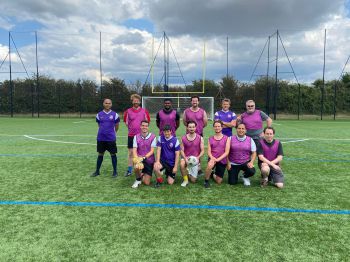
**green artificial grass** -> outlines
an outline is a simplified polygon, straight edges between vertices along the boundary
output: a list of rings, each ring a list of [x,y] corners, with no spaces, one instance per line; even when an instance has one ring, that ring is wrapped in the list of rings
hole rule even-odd
[[[106,154],[99,177],[93,178],[89,176],[95,170],[97,125],[93,119],[50,119],[0,118],[0,201],[45,201],[171,204],[259,207],[328,210],[350,210],[350,122],[326,121],[275,121],[276,137],[282,141],[285,155],[282,167],[285,174],[285,189],[279,190],[272,185],[262,189],[259,185],[259,171],[252,179],[252,186],[246,189],[243,185],[229,186],[225,175],[224,184],[218,186],[213,183],[210,189],[203,188],[203,177],[195,184],[191,184],[186,188],[180,187],[181,179],[178,171],[176,184],[172,186],[165,185],[158,189],[144,185],[136,190],[131,188],[135,176],[125,178],[123,174],[127,168],[126,129],[123,123],[118,134],[118,164],[119,178],[111,178],[112,170],[110,156]],[[124,207],[94,207],[30,205],[2,205],[0,207],[0,261],[215,261],[347,261],[350,250],[350,215],[249,211]],[[213,134],[211,126],[205,129],[205,136]],[[150,130],[157,132],[153,121]],[[185,134],[182,125],[178,134]]]

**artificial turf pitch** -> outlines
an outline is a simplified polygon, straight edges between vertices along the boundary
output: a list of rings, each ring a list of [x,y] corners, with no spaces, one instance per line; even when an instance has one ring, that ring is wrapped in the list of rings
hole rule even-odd
[[[94,170],[96,159],[96,138],[97,126],[93,119],[56,119],[0,118],[0,261],[197,261],[349,261],[350,244],[350,122],[332,121],[276,121],[274,125],[277,131],[276,137],[282,140],[285,155],[283,165],[286,186],[281,191],[272,186],[262,189],[259,185],[259,171],[252,179],[252,186],[246,189],[243,185],[229,186],[226,181],[220,186],[213,184],[210,189],[203,188],[203,177],[195,184],[191,184],[186,188],[180,187],[181,180],[179,172],[174,186],[166,185],[158,189],[142,186],[136,190],[131,188],[134,177],[122,177],[127,165],[126,140],[126,128],[122,123],[118,135],[118,178],[113,179],[110,157],[106,154],[99,177],[93,178],[89,176]],[[243,209],[212,209],[207,206],[238,207]],[[212,130],[209,126],[205,131],[205,135],[211,134]],[[275,208],[275,212],[268,212],[263,208]],[[305,209],[318,211],[314,213],[304,213]],[[33,205],[13,201],[30,201]],[[156,131],[154,120],[150,129]],[[178,134],[184,134],[182,125]],[[52,203],[63,202],[61,206]],[[322,212],[333,211],[327,215]],[[73,205],[77,202],[83,205]]]

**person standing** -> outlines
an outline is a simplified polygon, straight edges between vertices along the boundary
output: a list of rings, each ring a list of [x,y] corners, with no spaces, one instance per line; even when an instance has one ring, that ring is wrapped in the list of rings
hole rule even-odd
[[[156,145],[157,140],[155,135],[149,132],[149,122],[146,120],[142,120],[141,125],[141,133],[136,135],[133,142],[133,154],[134,158],[143,158],[143,169],[135,168],[136,179],[131,188],[137,188],[142,182],[146,185],[150,185],[150,183],[153,171],[153,167],[155,160],[154,153],[154,149]]]
[[[227,157],[229,153],[230,143],[230,137],[228,137],[222,133],[223,125],[220,120],[214,120],[213,126],[215,134],[208,139],[208,164],[205,173],[205,182],[204,184],[205,188],[209,188],[210,186],[209,180],[212,173],[213,169],[215,170],[213,177],[216,183],[221,184],[224,176],[225,171],[227,167]]]
[[[274,128],[270,127],[265,127],[263,133],[264,131],[264,138],[260,140],[260,146],[258,146],[258,151],[259,167],[261,171],[262,178],[261,179],[261,186],[263,187],[267,186],[268,182],[268,177],[270,177],[277,188],[283,188],[284,184],[284,176],[280,164],[283,158],[283,151],[281,141],[274,139],[275,133]]]
[[[174,136],[176,136],[176,130],[178,129],[179,125],[180,116],[176,110],[172,108],[172,102],[171,98],[165,98],[164,100],[163,109],[159,111],[156,115],[156,124],[159,129],[159,135],[162,135],[162,131],[165,125],[170,125],[173,137]]]
[[[249,137],[253,138],[255,143],[259,145],[259,140],[263,135],[263,122],[266,121],[267,128],[272,126],[272,120],[267,114],[262,111],[255,108],[255,103],[253,100],[249,100],[247,101],[246,102],[246,111],[242,115],[238,117],[238,122],[242,123],[245,125],[247,132],[246,132]]]
[[[141,102],[141,97],[137,94],[132,94],[131,97],[132,107],[128,109],[124,112],[124,121],[128,129],[128,139],[127,143],[128,151],[128,168],[125,174],[125,176],[130,176],[132,173],[132,168],[133,148],[133,142],[134,136],[140,133],[141,132],[140,128],[142,120],[146,120],[150,123],[150,116],[148,111],[140,106]]]
[[[222,101],[221,106],[222,106],[222,110],[216,112],[214,116],[214,120],[221,120],[223,124],[223,126],[222,133],[227,136],[230,137],[232,136],[232,128],[236,126],[236,119],[237,117],[235,113],[229,110],[230,108],[231,103],[230,99],[226,98],[225,97]]]
[[[106,98],[103,102],[103,110],[97,113],[96,117],[96,121],[98,125],[97,142],[97,150],[98,154],[96,168],[95,172],[90,176],[95,177],[100,175],[100,168],[103,162],[104,154],[106,150],[110,153],[113,168],[113,172],[112,176],[116,178],[118,174],[117,171],[117,159],[116,152],[117,154],[116,136],[116,132],[118,131],[120,120],[119,115],[111,109],[112,107],[112,103],[111,99]]]
[[[203,138],[203,128],[207,126],[208,118],[206,113],[203,109],[199,107],[199,100],[200,100],[198,96],[192,96],[191,99],[191,107],[188,108],[184,110],[183,117],[183,122],[186,127],[188,121],[193,121],[197,123],[196,132],[198,134],[202,136]]]
[[[198,174],[198,171],[200,163],[200,159],[204,153],[204,144],[203,137],[195,133],[197,124],[193,121],[187,121],[187,134],[181,138],[181,156],[182,158],[180,162],[180,169],[183,179],[182,187],[186,187],[188,183],[188,179],[189,177],[192,183],[196,182]],[[197,158],[197,163],[196,168],[189,169],[196,173],[190,173],[187,168],[189,167],[188,162],[188,157],[193,156]]]
[[[237,184],[239,171],[244,171],[243,180],[245,186],[250,186],[250,177],[255,174],[254,162],[256,157],[256,146],[254,140],[250,137],[246,135],[246,129],[244,124],[241,123],[236,126],[237,135],[231,137],[230,145],[230,149],[228,157],[229,162],[228,167],[229,178],[228,180],[231,185]]]

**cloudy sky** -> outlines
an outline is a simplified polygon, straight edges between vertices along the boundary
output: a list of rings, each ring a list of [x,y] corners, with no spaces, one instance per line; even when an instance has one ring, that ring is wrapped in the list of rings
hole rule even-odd
[[[24,66],[30,76],[36,72],[35,48],[35,31],[37,31],[39,73],[53,77],[75,80],[79,78],[87,78],[99,81],[100,75],[100,46],[102,51],[102,69],[104,78],[117,77],[124,79],[126,83],[133,83],[137,80],[144,82],[150,70],[153,56],[154,61],[153,80],[155,84],[161,81],[164,69],[164,47],[161,42],[164,30],[170,40],[169,49],[169,84],[182,84],[181,71],[187,84],[202,77],[204,65],[206,78],[218,81],[228,72],[240,81],[249,81],[256,65],[255,75],[266,74],[268,57],[267,39],[270,35],[270,75],[274,75],[277,44],[275,31],[279,30],[281,39],[297,77],[300,82],[309,83],[318,78],[322,78],[324,37],[327,29],[326,56],[326,80],[338,78],[350,53],[350,21],[348,0],[208,0],[204,1],[200,0],[93,0],[1,0],[0,5],[0,55],[1,61],[0,80],[9,79],[9,31],[11,31],[11,53],[13,78],[25,77]],[[281,42],[279,42],[278,72],[282,79],[292,79],[291,70]]]

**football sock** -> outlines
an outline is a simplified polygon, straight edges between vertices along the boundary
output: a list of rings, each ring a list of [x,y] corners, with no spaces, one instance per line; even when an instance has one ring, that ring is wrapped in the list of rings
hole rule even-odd
[[[183,175],[183,180],[186,181],[188,181],[188,176],[186,174],[184,177]]]
[[[158,183],[163,183],[163,178],[161,177],[156,179]]]
[[[141,175],[140,177],[137,177],[136,179],[137,181],[141,181],[142,179]]]
[[[128,167],[127,171],[131,173],[132,171],[132,166],[128,166]]]
[[[114,173],[118,172],[117,171],[117,156],[115,155],[111,155],[112,164]]]
[[[99,172],[101,166],[103,161],[103,155],[98,155],[96,167],[96,172]]]
[[[207,179],[205,179],[205,183],[209,183],[209,180]]]

